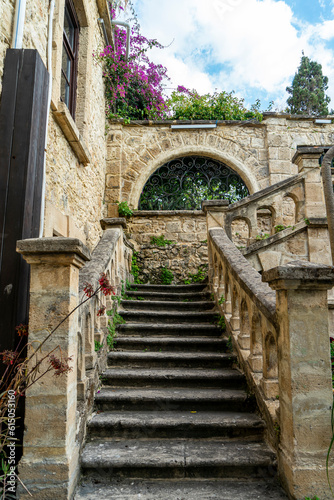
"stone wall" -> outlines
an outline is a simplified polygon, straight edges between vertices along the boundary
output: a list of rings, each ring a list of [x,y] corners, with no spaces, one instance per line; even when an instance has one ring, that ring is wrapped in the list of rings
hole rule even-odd
[[[202,211],[164,211],[158,212],[138,211],[128,220],[127,229],[129,236],[137,251],[137,263],[139,267],[139,278],[141,282],[161,283],[161,269],[165,268],[171,271],[174,277],[173,283],[184,283],[185,280],[189,280],[189,274],[197,274],[201,268],[206,277],[207,255],[207,236],[205,216]],[[151,244],[152,237],[162,237],[166,240],[174,242],[163,246]]]
[[[52,53],[52,97],[46,156],[46,193],[47,209],[45,215],[45,223],[44,236],[63,236],[78,237],[91,249],[96,245],[101,235],[100,219],[105,215],[104,197],[106,152],[105,129],[105,109],[104,86],[101,66],[94,64],[93,53],[105,44],[97,18],[103,17],[108,30],[107,0],[73,0],[80,24],[76,115],[74,120],[66,107],[60,100],[60,81],[63,44],[64,0],[60,0],[55,3],[53,26]],[[23,40],[23,49],[36,49],[43,61],[47,66],[49,0],[27,0]],[[14,0],[1,0],[0,7],[0,88],[2,79],[5,51],[11,46],[15,5]]]
[[[219,121],[216,129],[192,129],[172,130],[171,125],[177,123],[185,125],[191,122],[133,122],[127,126],[117,123],[110,124],[107,140],[108,156],[106,182],[106,199],[109,216],[114,216],[115,202],[127,200],[132,207],[137,208],[141,193],[146,182],[154,171],[168,161],[180,156],[193,155],[203,155],[224,162],[239,174],[246,184],[251,194],[298,173],[298,167],[291,162],[298,145],[327,145],[332,143],[334,138],[334,124],[324,125],[316,124],[314,118],[266,113],[262,123]]]

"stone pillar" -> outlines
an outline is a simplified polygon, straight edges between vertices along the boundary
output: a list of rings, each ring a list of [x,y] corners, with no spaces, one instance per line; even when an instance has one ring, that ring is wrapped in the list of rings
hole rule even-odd
[[[331,409],[333,401],[328,323],[327,290],[334,285],[334,268],[323,265],[316,265],[308,262],[296,261],[284,266],[280,266],[264,272],[263,278],[277,293],[276,300],[277,322],[279,326],[278,343],[278,362],[280,417],[279,469],[281,478],[294,499],[301,500],[306,496],[311,498],[315,495],[322,499],[331,498],[326,476],[326,456],[332,436],[331,425]],[[334,482],[334,470],[332,457],[330,463],[330,476]]]
[[[72,358],[69,364],[72,370],[65,374],[56,376],[54,369],[32,385],[26,393],[24,452],[18,468],[20,478],[35,500],[68,500],[72,497],[79,473],[79,444],[76,440],[77,423],[76,419],[77,403],[77,360],[78,310],[58,328],[42,348],[42,352],[38,354],[39,359],[56,347],[54,355],[60,359],[59,345],[64,358]],[[29,328],[29,343],[36,347],[48,334],[47,329],[51,330],[78,305],[79,270],[90,257],[88,249],[77,239],[59,237],[22,240],[17,242],[17,250],[31,266]],[[19,491],[20,500],[31,498],[22,487]],[[41,373],[50,365],[48,359],[42,363]]]
[[[202,209],[206,215],[207,223],[207,228],[208,230],[214,227],[225,227],[225,218],[227,210],[228,210],[229,204],[228,200],[211,200],[207,201],[202,201]]]
[[[332,261],[329,240],[326,209],[321,176],[321,167],[319,163],[320,155],[329,148],[321,147],[299,146],[293,158],[293,162],[298,166],[298,172],[307,174],[305,177],[305,216],[309,224],[307,236],[308,238],[309,258],[310,262],[331,265]]]

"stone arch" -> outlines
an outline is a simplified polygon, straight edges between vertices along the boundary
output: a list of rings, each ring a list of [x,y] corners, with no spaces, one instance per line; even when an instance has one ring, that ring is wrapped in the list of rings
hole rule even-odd
[[[298,202],[297,198],[294,194],[290,193],[286,193],[282,200],[282,220],[284,225],[286,226],[293,225],[296,223],[297,219],[297,210]]]
[[[205,156],[224,163],[238,174],[247,186],[250,194],[252,194],[260,189],[255,175],[242,161],[238,159],[238,151],[240,156],[244,156],[244,150],[239,146],[234,144],[237,153],[233,156],[229,153],[223,150],[219,150],[211,147],[194,145],[188,146],[184,146],[173,149],[173,151],[163,151],[151,160],[147,161],[148,157],[147,153],[144,154],[146,166],[140,173],[135,183],[132,183],[132,188],[129,197],[133,206],[137,209],[142,191],[149,177],[160,167],[171,160],[184,156]],[[226,141],[226,148],[232,141]]]
[[[269,205],[264,205],[257,208],[257,214],[256,212],[257,220],[257,230],[258,234],[263,234],[268,233],[270,236],[273,232],[274,222],[276,219],[276,211],[274,207]]]

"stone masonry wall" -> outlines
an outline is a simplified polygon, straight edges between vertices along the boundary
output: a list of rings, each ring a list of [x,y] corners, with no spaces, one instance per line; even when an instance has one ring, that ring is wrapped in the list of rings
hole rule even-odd
[[[119,201],[127,201],[133,208],[137,208],[141,193],[147,180],[155,170],[171,159],[188,155],[201,155],[210,157],[226,163],[242,177],[251,194],[298,173],[298,167],[291,161],[298,145],[328,145],[334,142],[334,124],[323,125],[315,123],[314,118],[266,113],[262,123],[235,122],[218,122],[215,129],[191,129],[171,130],[172,123],[186,124],[190,122],[133,122],[127,126],[117,122],[110,124],[107,140],[108,151],[105,200],[108,206],[108,216],[114,216],[115,204]]]
[[[140,269],[139,278],[142,282],[161,283],[161,269],[165,268],[173,272],[173,283],[182,283],[189,278],[189,274],[197,274],[201,268],[206,276],[207,258],[207,236],[205,214],[200,211],[164,211],[158,212],[138,211],[128,220],[127,229],[132,242],[137,252],[137,263]],[[162,247],[151,243],[152,237],[159,237],[163,235],[165,240],[173,241],[173,243]]]
[[[102,67],[94,63],[93,52],[102,47],[104,42],[97,18],[101,17],[96,0],[73,0],[79,18],[80,28],[76,114],[73,120],[64,104],[60,102],[60,83],[64,10],[64,0],[56,1],[53,21],[52,64],[53,77],[51,110],[49,120],[46,159],[46,210],[44,236],[64,236],[79,237],[91,249],[96,245],[101,235],[100,221],[106,214],[104,202],[106,154],[105,125],[105,108],[104,85],[102,78]],[[23,49],[36,49],[47,66],[47,56],[49,0],[27,0],[23,41]],[[1,0],[0,5],[0,92],[2,79],[5,51],[11,46],[15,5],[14,0]],[[65,107],[65,120],[60,121],[55,115]],[[84,155],[78,155],[78,151],[84,151]],[[82,157],[87,157],[85,162]]]

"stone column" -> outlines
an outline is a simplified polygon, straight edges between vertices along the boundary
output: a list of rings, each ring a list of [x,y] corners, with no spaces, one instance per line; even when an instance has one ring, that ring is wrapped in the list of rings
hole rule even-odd
[[[202,201],[202,209],[206,215],[207,223],[207,228],[208,230],[214,227],[225,227],[225,219],[226,213],[228,209],[229,204],[228,200],[211,200],[207,201]]]
[[[277,322],[279,326],[278,343],[278,362],[280,417],[280,429],[279,466],[280,475],[292,497],[299,500],[316,495],[320,498],[331,498],[326,476],[326,455],[332,437],[331,426],[331,408],[333,402],[328,324],[327,291],[334,283],[334,268],[323,265],[316,265],[308,262],[297,261],[281,266],[265,271],[262,278],[277,292],[276,302]],[[330,476],[334,482],[333,460],[330,459]]]
[[[307,174],[305,177],[305,217],[309,225],[307,233],[308,240],[309,258],[310,262],[332,265],[332,261],[329,240],[326,209],[321,176],[321,167],[319,163],[320,155],[329,148],[321,147],[299,146],[296,153],[293,158],[293,162],[298,166],[298,172]]]
[[[56,376],[54,370],[45,375],[27,390],[26,397],[24,447],[24,453],[19,465],[19,477],[36,500],[67,500],[71,498],[78,478],[79,466],[79,444],[76,440],[77,380],[77,356],[78,310],[60,326],[43,346],[39,358],[56,348],[54,355],[60,359],[60,347],[63,358],[72,358],[69,364],[72,370],[65,374]],[[90,257],[88,249],[77,239],[59,237],[22,240],[17,242],[17,250],[31,266],[29,329],[29,343],[36,347],[48,334],[47,329],[51,330],[78,305],[79,270]],[[18,491],[20,500],[31,498],[22,488]],[[50,365],[48,360],[44,360],[40,373]],[[31,347],[27,353],[31,354]]]

